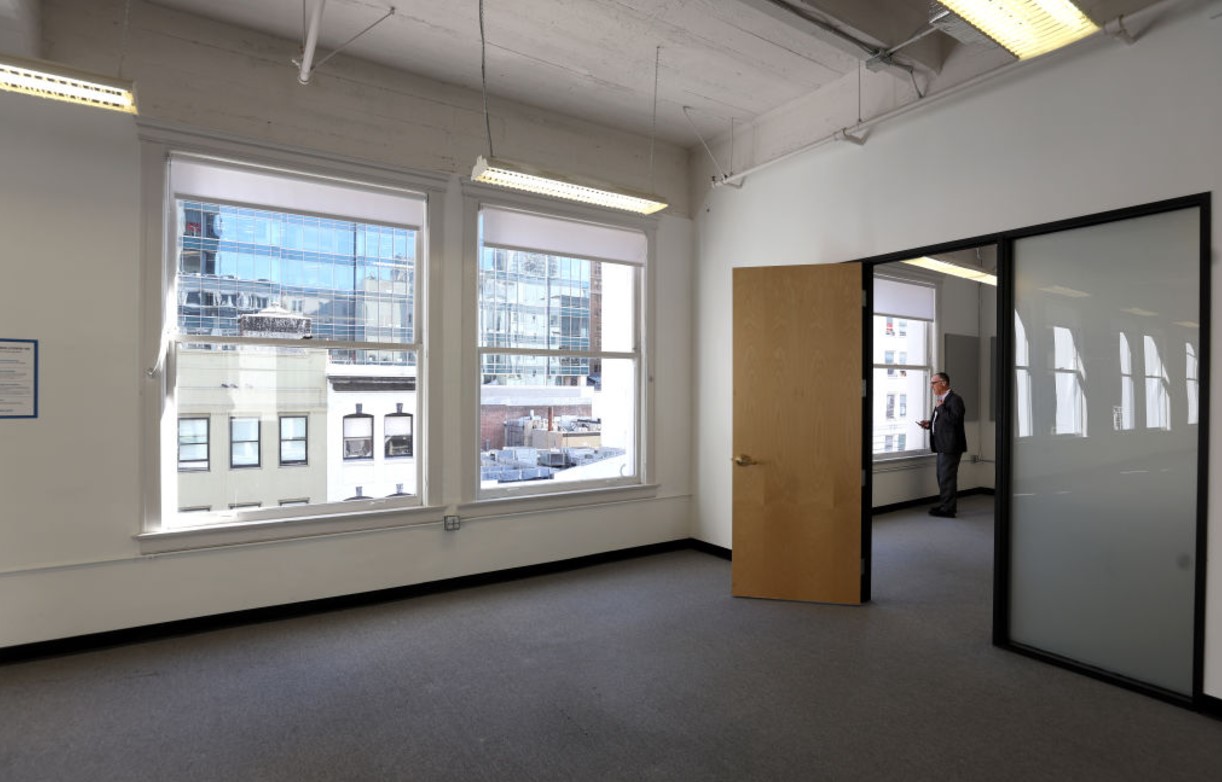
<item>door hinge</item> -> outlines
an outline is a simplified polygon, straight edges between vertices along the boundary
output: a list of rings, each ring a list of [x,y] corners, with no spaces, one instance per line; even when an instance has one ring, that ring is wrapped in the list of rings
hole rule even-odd
[[[866,562],[865,558],[860,559],[861,565],[861,570],[860,575],[864,576],[866,573]]]
[[[862,307],[864,308],[868,306],[868,294],[867,290],[863,288],[861,292],[862,294]]]
[[[867,484],[867,472],[864,468],[861,473],[862,479],[861,487],[862,485],[863,489]]]
[[[868,379],[863,378],[861,382],[861,394],[862,398],[866,398],[868,394]]]

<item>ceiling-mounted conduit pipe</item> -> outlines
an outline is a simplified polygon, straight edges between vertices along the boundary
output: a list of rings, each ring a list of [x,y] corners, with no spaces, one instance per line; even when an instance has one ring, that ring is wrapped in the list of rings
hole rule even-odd
[[[298,79],[300,84],[308,85],[310,80],[321,20],[326,0],[315,0],[315,4],[312,10],[300,65],[300,70]]]
[[[765,0],[773,5],[842,40],[861,50],[868,56],[865,60],[871,68],[877,66],[894,68],[905,71],[914,77],[914,68],[909,65],[894,61],[891,55],[937,30],[932,25],[899,45],[886,49],[875,46],[854,36],[795,5],[789,0]]]
[[[948,98],[970,90],[993,79],[1009,74],[1034,62],[1048,62],[1047,58],[1056,56],[1055,52],[1044,57],[1016,61],[910,103],[858,123],[849,128],[844,128],[765,162],[713,182],[714,187],[740,183],[745,177],[835,141],[850,140],[859,145],[863,145],[865,140],[860,134],[872,127],[934,104]],[[1126,21],[1141,21],[1160,14],[1182,0],[1163,0],[1122,17]],[[1120,18],[1101,26],[1099,32],[1081,41],[1090,41],[1112,35],[1111,30],[1115,30]],[[1074,48],[1070,46],[1058,51],[1063,52]]]

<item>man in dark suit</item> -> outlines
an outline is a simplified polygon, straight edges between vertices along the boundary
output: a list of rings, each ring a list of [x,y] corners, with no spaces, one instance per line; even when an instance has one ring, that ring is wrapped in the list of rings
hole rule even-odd
[[[957,511],[957,472],[962,455],[967,449],[964,426],[965,406],[962,398],[951,390],[949,376],[943,371],[932,376],[931,389],[935,397],[935,405],[930,419],[918,422],[921,427],[931,431],[931,450],[937,454],[937,478],[939,489],[939,503],[928,510],[931,516],[954,518]]]

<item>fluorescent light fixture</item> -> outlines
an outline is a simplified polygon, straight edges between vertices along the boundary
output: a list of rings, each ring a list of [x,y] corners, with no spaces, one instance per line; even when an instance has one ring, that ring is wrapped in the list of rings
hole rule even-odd
[[[1158,315],[1158,312],[1151,311],[1138,307],[1132,307],[1122,310],[1122,311],[1126,313],[1144,317],[1153,317]]]
[[[903,261],[904,263],[934,271],[963,278],[984,284],[997,286],[997,276],[980,270],[969,268],[927,257],[921,257]]]
[[[1200,324],[1196,322],[1192,321],[1178,321],[1173,324],[1179,326],[1186,328],[1193,329],[1200,329]]]
[[[64,67],[54,63],[5,56],[0,59],[0,90],[15,92],[56,100],[114,110],[135,114],[137,110],[132,84]]]
[[[1070,0],[939,0],[943,4],[1021,60],[1028,59],[1072,43],[1098,30],[1098,26],[1090,19]]]
[[[655,196],[601,184],[592,181],[548,173],[530,166],[504,160],[479,156],[472,172],[472,179],[475,181],[538,194],[643,214],[652,214],[666,208],[668,204]]]

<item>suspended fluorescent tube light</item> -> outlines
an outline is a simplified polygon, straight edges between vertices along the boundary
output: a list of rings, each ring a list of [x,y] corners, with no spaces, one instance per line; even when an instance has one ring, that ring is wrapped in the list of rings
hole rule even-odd
[[[656,196],[631,191],[586,180],[549,173],[524,164],[479,156],[472,172],[472,180],[479,182],[569,200],[643,214],[652,214],[666,208],[668,204]]]
[[[5,56],[0,59],[0,89],[39,97],[136,114],[137,110],[132,84],[64,67],[54,63]]]
[[[1098,26],[1070,0],[940,0],[941,3],[1022,60],[1034,57],[1072,43],[1098,30]]]
[[[997,276],[980,270],[965,267],[927,257],[922,257],[903,261],[907,264],[993,286],[998,285]]]

